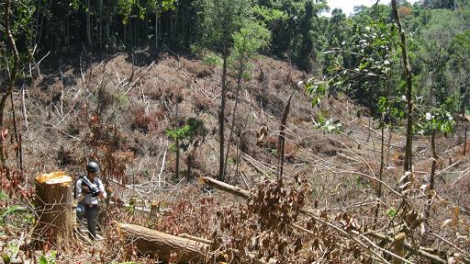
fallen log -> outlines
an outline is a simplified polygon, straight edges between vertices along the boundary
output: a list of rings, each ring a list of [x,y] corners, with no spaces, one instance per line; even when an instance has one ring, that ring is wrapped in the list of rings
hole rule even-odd
[[[249,191],[247,191],[241,188],[219,181],[209,177],[201,177],[202,181],[209,186],[224,191],[241,198],[247,199],[251,196],[250,195]]]
[[[210,245],[214,242],[213,241],[197,237],[190,235],[186,233],[182,233],[184,234],[179,234],[179,238],[180,237],[188,239],[205,244]]]
[[[122,223],[118,223],[117,226],[118,232],[123,240],[133,244],[137,249],[139,253],[146,255],[150,255],[157,258],[162,261],[169,262],[186,263],[190,261],[196,263],[204,259],[204,257],[209,250],[213,241],[183,233],[179,236],[175,236],[160,232],[136,225]],[[268,261],[256,258],[256,255],[248,253],[247,256],[251,261],[250,263],[260,264],[277,263],[277,259],[271,259]],[[220,257],[226,261],[236,255],[238,255],[238,251],[233,249],[225,251],[219,253]]]
[[[118,232],[123,240],[134,245],[141,254],[153,256],[157,257],[159,260],[167,262],[195,262],[202,261],[206,252],[210,249],[208,245],[194,240],[171,235],[136,225],[122,223],[118,223],[117,226]]]

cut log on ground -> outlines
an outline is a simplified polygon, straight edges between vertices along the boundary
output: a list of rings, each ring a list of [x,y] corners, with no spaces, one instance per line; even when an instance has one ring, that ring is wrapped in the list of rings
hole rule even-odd
[[[35,239],[39,242],[37,246],[42,247],[47,243],[56,246],[68,244],[72,239],[74,224],[73,203],[72,190],[73,180],[63,172],[55,172],[41,175],[35,178],[36,192],[35,203],[38,220],[34,232]]]
[[[203,260],[205,252],[209,251],[209,246],[204,243],[198,242],[194,240],[171,235],[153,230],[140,226],[130,224],[118,223],[118,231],[122,239],[128,243],[132,243],[141,254],[153,256],[157,257],[159,260],[167,262],[196,262]]]
[[[141,254],[148,255],[158,258],[161,261],[175,263],[186,263],[190,261],[194,263],[198,263],[204,259],[204,257],[209,250],[213,241],[183,233],[179,236],[175,236],[153,230],[137,225],[118,223],[117,225],[118,231],[122,239],[128,243],[132,243]],[[268,261],[258,259],[256,255],[248,253],[248,257],[250,258],[250,263],[258,264],[277,263],[277,259],[271,259]],[[219,252],[221,258],[227,260],[238,254],[236,250],[227,250],[229,251]],[[226,262],[217,262],[221,264]]]
[[[236,196],[240,197],[244,199],[249,199],[250,195],[249,191],[247,191],[241,188],[231,185],[225,183],[209,177],[201,177],[201,180],[207,185],[212,187],[229,193]]]

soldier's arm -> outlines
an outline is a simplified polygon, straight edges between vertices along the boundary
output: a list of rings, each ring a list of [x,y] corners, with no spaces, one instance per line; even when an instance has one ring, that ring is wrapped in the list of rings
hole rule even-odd
[[[76,190],[78,195],[77,196],[77,200],[79,203],[84,200],[84,199],[86,195],[86,194],[82,192],[82,183],[81,179],[79,179],[76,184]]]
[[[105,190],[104,186],[101,180],[99,179],[98,179],[100,191],[100,193],[99,197],[103,199],[106,199],[107,198],[107,194]]]

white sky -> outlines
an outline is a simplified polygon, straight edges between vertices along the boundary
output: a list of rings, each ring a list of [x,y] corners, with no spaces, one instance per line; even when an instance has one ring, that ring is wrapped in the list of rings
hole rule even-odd
[[[375,4],[376,0],[327,0],[329,7],[330,5],[330,10],[333,10],[335,8],[341,8],[345,14],[349,16],[353,11],[355,5],[356,6],[364,5],[369,6]],[[387,4],[391,1],[387,0],[381,0],[382,5],[383,4]],[[411,3],[417,2],[417,0],[407,0]]]

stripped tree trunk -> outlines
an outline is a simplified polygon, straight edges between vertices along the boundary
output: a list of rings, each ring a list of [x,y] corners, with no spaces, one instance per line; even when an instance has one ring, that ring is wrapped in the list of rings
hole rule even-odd
[[[294,93],[292,92],[289,97],[286,104],[281,122],[280,129],[280,133],[278,139],[278,147],[277,151],[278,157],[277,178],[278,182],[282,179],[284,167],[285,137],[286,137],[285,132],[286,125],[291,103],[291,99],[292,99]]]

